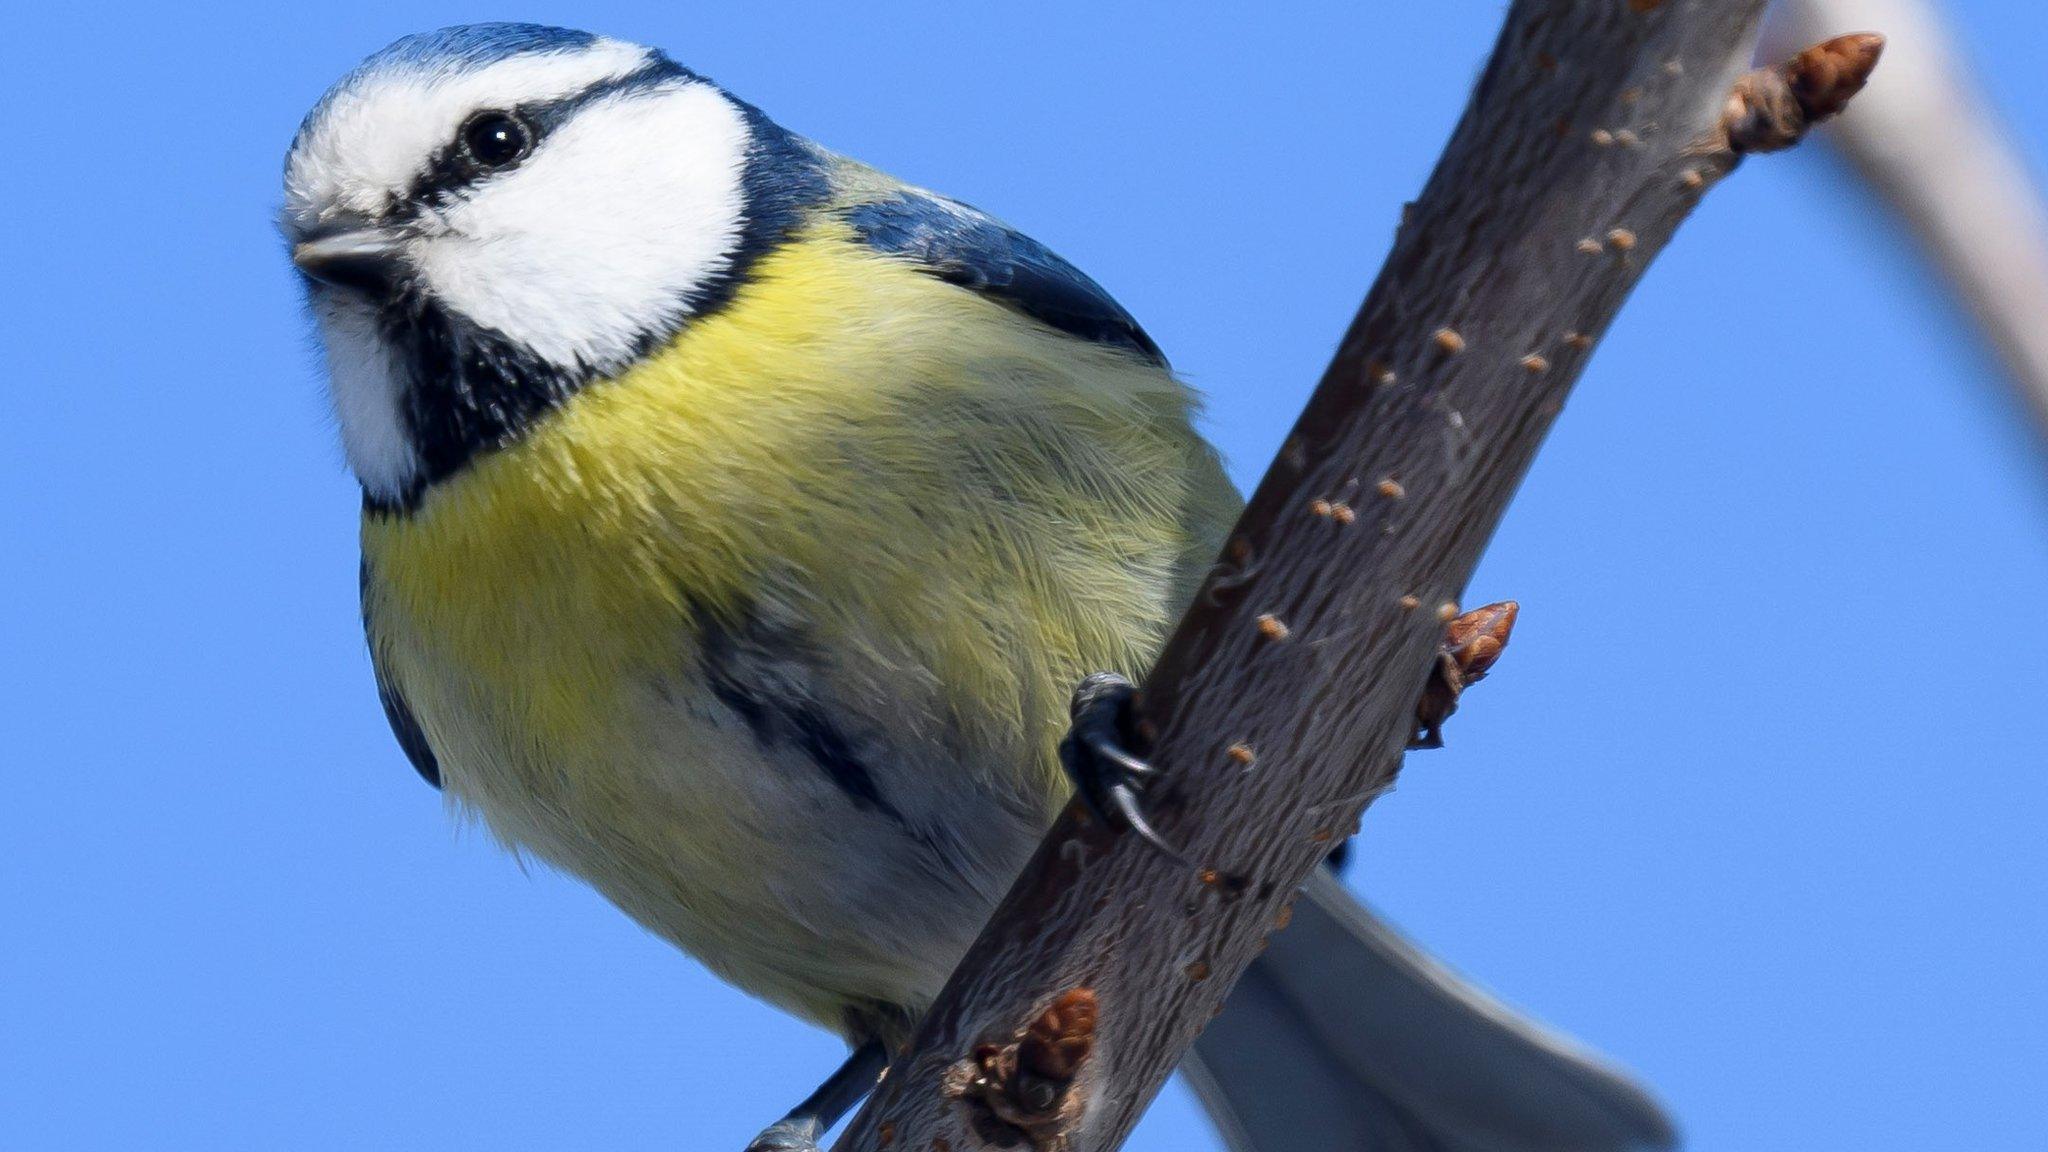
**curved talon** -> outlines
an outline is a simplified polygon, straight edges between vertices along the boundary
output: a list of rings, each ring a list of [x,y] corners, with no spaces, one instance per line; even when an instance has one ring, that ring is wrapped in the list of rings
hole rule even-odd
[[[1158,769],[1118,746],[1111,739],[1105,738],[1098,741],[1090,741],[1088,747],[1094,754],[1115,764],[1132,778],[1149,779],[1159,776]]]
[[[1140,809],[1136,794],[1128,784],[1119,784],[1112,787],[1109,794],[1126,826],[1156,850],[1183,866],[1194,868],[1194,863],[1164,839],[1149,823]]]
[[[1129,681],[1112,673],[1096,673],[1084,679],[1075,691],[1070,712],[1074,723],[1059,749],[1061,762],[1087,808],[1108,827],[1128,829],[1165,856],[1187,867],[1195,867],[1189,859],[1165,840],[1144,815],[1139,796],[1145,784],[1159,775],[1158,769],[1122,746],[1122,728],[1136,690]]]

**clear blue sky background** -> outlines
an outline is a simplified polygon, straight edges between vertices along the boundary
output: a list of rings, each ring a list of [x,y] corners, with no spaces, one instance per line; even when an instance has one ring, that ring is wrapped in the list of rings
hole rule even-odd
[[[1246,484],[1262,470],[1384,252],[1401,202],[1418,190],[1497,26],[1499,2],[1306,4],[1260,17],[1173,5],[593,3],[500,6],[361,0],[341,5],[224,5],[170,18],[148,5],[41,4],[11,19],[0,320],[7,332],[0,442],[0,708],[7,724],[0,844],[0,1149],[732,1149],[816,1082],[838,1045],[721,985],[567,879],[519,868],[476,831],[454,829],[386,734],[356,623],[355,493],[342,468],[292,279],[272,228],[281,154],[301,114],[339,72],[401,32],[483,17],[547,18],[664,45],[803,133],[1011,218],[1110,285],[1211,398],[1208,426]],[[1712,197],[1622,317],[1534,471],[1471,591],[1526,606],[1509,661],[1370,817],[1353,882],[1457,967],[1642,1071],[1679,1114],[1695,1148],[1753,1151],[2048,1147],[2048,945],[2041,924],[2048,826],[2048,477],[1964,328],[1889,225],[1843,192],[1840,172],[1815,150],[1757,162]],[[2037,159],[2048,133],[2047,14],[2032,0],[1966,0],[1955,13]],[[1154,1152],[1215,1147],[1187,1095],[1172,1089],[1131,1144]]]

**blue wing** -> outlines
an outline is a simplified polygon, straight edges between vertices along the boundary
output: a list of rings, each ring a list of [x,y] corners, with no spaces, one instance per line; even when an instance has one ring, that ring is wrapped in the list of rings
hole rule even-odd
[[[1155,342],[1103,288],[1049,249],[972,207],[928,193],[905,191],[887,199],[860,205],[846,211],[855,232],[877,250],[911,259],[938,278],[989,297],[1058,330],[1089,341],[1125,348],[1165,368],[1167,362]]]

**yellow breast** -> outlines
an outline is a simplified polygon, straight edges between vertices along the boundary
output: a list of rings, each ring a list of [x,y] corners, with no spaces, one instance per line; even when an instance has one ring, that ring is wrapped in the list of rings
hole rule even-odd
[[[732,893],[691,890],[687,877],[627,878],[680,851],[707,869],[781,818],[774,798],[747,797],[732,745],[705,733],[703,755],[720,759],[723,784],[692,790],[691,730],[660,711],[690,712],[697,646],[707,625],[735,627],[766,610],[799,630],[833,708],[905,733],[894,758],[958,777],[932,786],[995,789],[1047,814],[1065,793],[1052,756],[1072,684],[1091,670],[1141,671],[1233,513],[1237,499],[1188,421],[1188,394],[1164,372],[1127,354],[1069,338],[827,230],[762,258],[734,300],[619,377],[584,388],[522,438],[436,485],[412,514],[366,516],[367,609],[378,666],[414,709],[452,792],[475,802],[499,832],[588,877],[639,917],[701,952],[702,906]]]

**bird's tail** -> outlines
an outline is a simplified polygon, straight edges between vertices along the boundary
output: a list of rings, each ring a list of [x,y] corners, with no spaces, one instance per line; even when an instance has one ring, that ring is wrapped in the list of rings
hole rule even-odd
[[[1581,1047],[1519,1015],[1448,971],[1358,904],[1335,877],[1319,869],[1298,900],[1288,929],[1276,933],[1182,1066],[1232,1152],[1614,1152],[1670,1148],[1676,1140],[1672,1124],[1645,1091]]]

